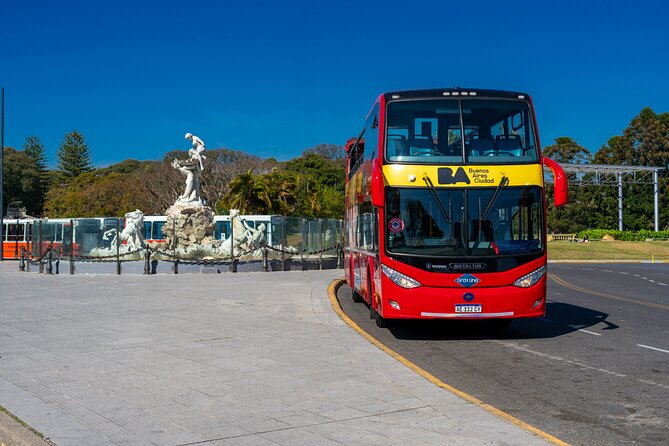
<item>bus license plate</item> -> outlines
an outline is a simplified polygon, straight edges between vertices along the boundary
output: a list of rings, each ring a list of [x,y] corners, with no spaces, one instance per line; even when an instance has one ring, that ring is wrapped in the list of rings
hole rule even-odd
[[[480,313],[482,312],[482,308],[481,304],[456,304],[455,307],[455,312],[458,313]]]

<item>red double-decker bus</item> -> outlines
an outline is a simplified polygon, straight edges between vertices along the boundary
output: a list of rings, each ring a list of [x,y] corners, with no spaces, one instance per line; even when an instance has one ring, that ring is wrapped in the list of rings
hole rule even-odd
[[[394,319],[442,318],[447,319],[494,319],[504,326],[515,318],[539,317],[545,314],[546,280],[546,234],[543,166],[550,167],[554,175],[556,206],[564,205],[567,197],[566,177],[557,163],[542,156],[532,102],[526,93],[454,88],[437,90],[400,91],[380,95],[368,115],[363,133],[347,142],[348,161],[345,226],[345,273],[354,301],[366,301],[378,326],[385,327]]]

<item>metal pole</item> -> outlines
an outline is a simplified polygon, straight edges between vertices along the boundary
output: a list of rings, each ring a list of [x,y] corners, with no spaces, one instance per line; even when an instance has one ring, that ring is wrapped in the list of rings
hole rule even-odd
[[[178,259],[176,255],[177,239],[176,230],[176,217],[174,217],[172,221],[173,221],[173,230],[172,234],[173,234],[172,239],[174,264],[173,265],[173,272],[174,274],[178,274],[178,266],[179,264]]]
[[[38,243],[39,241],[38,248],[38,260],[39,264],[38,267],[38,271],[41,275],[43,272],[43,267],[42,250],[43,246],[42,235],[42,222],[40,219],[38,226]]]
[[[282,271],[286,271],[285,266],[285,256],[284,252],[286,243],[286,229],[285,225],[286,225],[285,217],[281,217],[282,222],[281,229],[282,227],[281,246],[281,255]]]
[[[618,229],[623,232],[623,196],[622,177],[622,173],[617,173],[618,185]]]
[[[230,219],[230,251],[231,263],[229,267],[229,271],[232,272],[237,272],[233,269],[235,268],[234,261],[234,218],[240,218],[237,214],[237,216],[232,215]]]
[[[5,234],[3,221],[4,215],[4,203],[3,188],[4,182],[3,178],[4,164],[4,88],[1,89],[1,115],[0,122],[1,120],[0,131],[0,229],[3,233],[0,237],[0,261],[4,261],[4,240]]]
[[[17,217],[16,226],[15,245],[15,253],[14,258],[18,258],[18,252],[19,238],[18,240],[19,234],[19,225],[20,223],[18,218]],[[23,235],[24,237],[25,239],[25,230]]]
[[[119,257],[120,245],[121,238],[120,235],[120,219],[117,218],[116,227],[116,271],[117,275],[121,275],[121,266]]]
[[[658,174],[658,170],[653,171],[654,193],[654,215],[655,231],[658,232],[659,230],[659,187]]]
[[[74,222],[72,218],[70,221],[70,230],[69,257],[70,257],[69,272],[70,274],[74,274],[74,249],[73,245],[74,239]]]
[[[323,270],[323,236],[322,223],[322,219],[318,219],[318,223],[319,243],[319,270]]]

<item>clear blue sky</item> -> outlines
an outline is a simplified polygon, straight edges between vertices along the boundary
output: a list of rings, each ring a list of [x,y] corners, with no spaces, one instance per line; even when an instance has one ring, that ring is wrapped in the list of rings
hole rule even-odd
[[[342,144],[361,130],[366,113],[379,93],[390,90],[459,86],[526,91],[534,97],[542,145],[551,144],[556,136],[571,136],[594,153],[611,136],[620,133],[645,105],[659,112],[669,112],[669,7],[665,1],[605,2],[528,2],[471,1],[378,2],[320,1],[246,2],[210,1],[72,1],[0,0],[0,86],[5,87],[5,146],[21,147],[30,134],[40,137],[52,162],[63,135],[75,128],[84,135],[91,149],[94,163],[101,166],[127,159],[160,159],[168,150],[190,147],[183,134],[189,131],[203,138],[208,148],[227,147],[282,160],[298,156],[304,149],[320,143]]]

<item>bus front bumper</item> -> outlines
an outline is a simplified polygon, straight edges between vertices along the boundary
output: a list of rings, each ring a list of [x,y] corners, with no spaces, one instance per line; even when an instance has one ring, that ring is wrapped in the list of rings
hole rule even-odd
[[[382,317],[387,318],[418,319],[428,318],[459,319],[514,318],[522,318],[541,317],[545,315],[546,275],[535,284],[527,288],[512,286],[486,287],[431,287],[423,286],[412,289],[403,289],[384,277],[383,283],[382,304]]]

